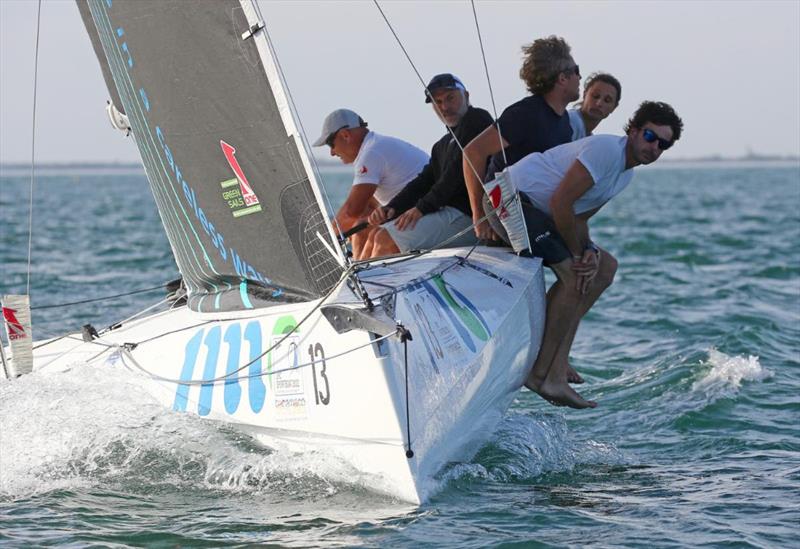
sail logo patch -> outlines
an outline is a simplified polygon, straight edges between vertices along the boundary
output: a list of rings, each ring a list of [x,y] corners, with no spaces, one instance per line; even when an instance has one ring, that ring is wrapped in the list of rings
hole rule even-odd
[[[16,317],[16,310],[11,308],[3,307],[2,309],[3,317],[7,326],[9,340],[23,339],[27,337],[24,327]]]
[[[234,217],[239,217],[258,212],[262,210],[257,196],[250,185],[235,155],[236,150],[233,146],[220,139],[220,145],[224,155],[228,163],[236,177],[219,183],[223,189],[222,196],[231,210]]]

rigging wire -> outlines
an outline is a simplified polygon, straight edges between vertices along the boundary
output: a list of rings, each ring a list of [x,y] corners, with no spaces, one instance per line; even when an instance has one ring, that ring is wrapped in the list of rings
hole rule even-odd
[[[500,144],[500,148],[503,157],[504,165],[508,165],[505,148],[503,145],[503,140],[494,97],[490,76],[481,33],[474,0],[470,0],[478,39],[483,63],[494,116]]]
[[[55,308],[63,307],[94,302],[104,301],[137,294],[144,293],[160,289],[166,288],[169,284],[162,284],[162,285],[130,291],[124,293],[101,297],[65,303],[45,305],[31,307],[31,310],[35,310]]]
[[[31,156],[31,179],[30,186],[28,250],[27,259],[27,273],[26,294],[30,296],[31,263],[32,251],[33,204],[33,200],[35,173],[35,151],[36,117],[36,106],[38,83],[38,69],[39,47],[40,30],[41,8],[42,1],[38,0],[37,12],[34,70],[33,102],[32,117]]]
[[[377,0],[372,0],[378,10],[412,68],[426,92],[430,95],[430,91],[420,73],[403,44],[395,30]],[[472,171],[478,179],[482,181],[483,177],[479,175],[476,169],[468,157],[463,155],[464,147],[455,134],[452,128],[446,125],[445,126],[462,153],[462,157],[466,160]],[[430,101],[438,115],[441,119],[441,111],[435,101]]]
[[[473,16],[475,22],[480,48],[489,88],[492,105],[500,142],[500,148],[506,165],[507,159],[499,124],[497,120],[497,113],[482,39],[477,17],[474,0],[471,0]],[[419,80],[429,96],[430,92],[420,73],[377,0],[372,1],[380,13]],[[448,243],[469,230],[473,230],[480,223],[486,220],[502,207],[508,206],[515,199],[512,197],[504,203],[495,208],[475,222],[471,226],[427,251],[431,251],[443,247]],[[468,156],[464,155],[464,147],[450,127],[446,125],[448,131],[459,148],[462,154],[462,158],[466,161],[475,177],[482,182],[485,178],[478,173]],[[431,101],[432,105],[441,119],[441,112],[435,101]],[[471,248],[466,257],[470,256],[478,244],[474,244]],[[428,252],[423,250],[423,254]]]
[[[256,1],[254,4],[257,14],[263,25],[263,31],[282,83],[292,108],[292,113],[297,113],[296,120],[300,134],[301,140],[305,146],[307,155],[312,165],[314,174],[318,181],[322,181],[321,172],[314,154],[309,154],[312,148],[303,124],[300,118],[298,109],[281,64],[276,50],[270,34],[267,27],[266,21],[261,12],[259,3]],[[328,211],[334,211],[330,198],[325,187],[318,185],[325,201],[324,205]],[[349,261],[348,255],[343,253],[345,261]],[[337,228],[342,232],[339,226],[337,221]]]

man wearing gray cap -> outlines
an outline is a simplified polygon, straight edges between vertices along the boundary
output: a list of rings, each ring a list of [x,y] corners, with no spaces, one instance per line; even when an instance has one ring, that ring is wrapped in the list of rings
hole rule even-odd
[[[384,255],[418,249],[430,249],[445,242],[448,247],[468,246],[478,242],[472,228],[472,211],[462,168],[462,147],[493,123],[493,119],[487,111],[469,105],[469,93],[462,82],[452,74],[445,73],[434,76],[426,87],[425,103],[431,103],[435,114],[449,128],[444,136],[432,146],[430,161],[418,176],[401,191],[384,207],[375,209],[369,218],[370,224],[377,226],[398,215],[394,222],[385,224],[374,236],[373,256]]]
[[[312,145],[316,146],[329,145],[331,156],[339,156],[343,164],[354,164],[354,179],[349,195],[333,220],[335,230],[342,233],[365,220],[374,208],[387,204],[405,185],[419,174],[430,159],[426,153],[411,144],[396,138],[381,135],[367,129],[367,123],[356,113],[347,109],[336,109],[325,118],[321,135]],[[374,228],[357,233],[351,237],[354,258],[359,259],[370,258]]]

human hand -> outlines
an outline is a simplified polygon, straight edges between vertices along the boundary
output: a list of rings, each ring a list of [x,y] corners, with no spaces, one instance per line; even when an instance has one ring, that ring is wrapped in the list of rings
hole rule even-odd
[[[418,208],[415,207],[408,210],[398,217],[395,222],[395,227],[401,231],[413,229],[420,218],[424,215]]]
[[[577,275],[576,284],[576,288],[582,295],[587,293],[592,281],[596,276],[599,270],[600,260],[600,252],[587,248],[580,257],[573,257],[572,269]]]
[[[499,238],[497,234],[496,234],[487,220],[477,221],[481,218],[479,217],[476,219],[472,219],[475,224],[474,229],[476,236],[480,240],[498,240]]]
[[[389,219],[394,216],[394,209],[385,207],[378,207],[373,210],[368,219],[369,224],[374,226],[381,225]]]

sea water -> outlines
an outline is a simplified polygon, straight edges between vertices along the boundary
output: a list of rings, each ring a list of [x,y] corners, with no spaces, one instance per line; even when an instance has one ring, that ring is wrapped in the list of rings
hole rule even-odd
[[[700,165],[642,168],[631,186],[591,221],[593,239],[616,256],[621,264],[614,284],[582,322],[570,360],[586,379],[579,391],[600,403],[597,409],[578,411],[555,408],[523,389],[492,439],[469,463],[453,464],[440,473],[441,492],[420,508],[376,494],[352,479],[352,471],[321,454],[289,455],[264,449],[235,430],[161,408],[125,374],[78,364],[60,375],[32,375],[0,384],[0,545],[206,546],[271,544],[289,546],[483,547],[497,545],[676,547],[690,546],[797,547],[800,529],[800,167],[795,164]],[[100,328],[131,315],[163,297],[158,291],[64,307],[48,306],[156,287],[178,275],[145,179],[141,172],[53,170],[39,173],[34,183],[30,278],[35,338],[70,332],[89,322]],[[1,293],[25,293],[27,282],[29,176],[9,171],[0,174]],[[334,208],[347,191],[347,173],[325,172],[324,177]]]

